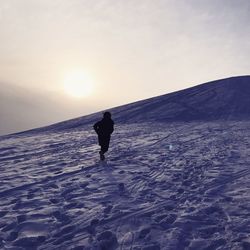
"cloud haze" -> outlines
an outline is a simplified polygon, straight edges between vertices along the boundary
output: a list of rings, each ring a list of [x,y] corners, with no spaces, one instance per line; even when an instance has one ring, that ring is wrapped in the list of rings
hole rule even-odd
[[[250,63],[247,57],[250,53],[250,44],[249,40],[250,28],[248,24],[250,20],[250,2],[241,0],[237,1],[227,0],[218,1],[212,0],[201,1],[197,0],[158,0],[154,1],[144,0],[133,1],[111,0],[96,1],[76,0],[35,0],[3,0],[0,4],[0,32],[1,36],[0,59],[0,82],[11,82],[15,85],[46,97],[48,93],[53,93],[52,99],[64,98],[61,85],[64,74],[69,70],[76,68],[81,68],[93,75],[96,85],[96,91],[94,96],[82,102],[81,106],[88,106],[80,115],[95,111],[104,107],[113,106],[132,101],[166,93],[211,80],[237,75],[249,74]],[[70,103],[75,101],[68,100],[60,103],[62,111],[66,106],[64,116],[54,116],[55,110],[49,109],[55,120],[70,117]],[[40,98],[33,97],[27,108],[37,106],[43,106],[43,102],[36,101]]]
[[[61,96],[54,97],[55,93],[40,93],[34,90],[30,90],[10,84],[5,84],[1,83],[0,104],[0,116],[1,118],[0,135],[2,134],[13,133],[19,131],[28,130],[28,129],[50,124],[67,119],[74,118],[79,116],[84,113],[88,113],[93,107],[86,103],[75,101],[77,102],[73,102],[68,99]]]

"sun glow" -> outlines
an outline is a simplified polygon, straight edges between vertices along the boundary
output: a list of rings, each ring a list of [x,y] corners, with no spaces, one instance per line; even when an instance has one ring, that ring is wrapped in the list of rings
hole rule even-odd
[[[67,74],[64,79],[64,91],[69,95],[76,98],[80,98],[90,96],[93,92],[93,83],[91,79],[87,74],[82,71],[74,71]]]

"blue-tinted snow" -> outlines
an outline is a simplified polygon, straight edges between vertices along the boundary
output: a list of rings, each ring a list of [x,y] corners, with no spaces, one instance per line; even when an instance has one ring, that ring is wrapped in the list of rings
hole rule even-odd
[[[229,116],[219,119],[199,120],[163,122],[154,122],[150,119],[142,122],[131,114],[129,122],[124,123],[117,117],[118,122],[111,141],[111,147],[107,157],[107,162],[99,162],[97,140],[92,127],[92,119],[99,117],[94,114],[88,122],[82,124],[83,118],[63,123],[51,127],[11,136],[2,137],[0,145],[0,249],[132,249],[136,250],[163,249],[250,249],[250,186],[249,177],[250,135],[249,131],[250,123],[242,106],[238,106],[235,100]],[[202,85],[191,89],[197,93],[209,85]],[[140,109],[141,102],[132,105],[132,110]],[[242,110],[241,116],[234,116],[235,112]],[[213,83],[217,90],[222,86]],[[248,102],[242,98],[241,103]],[[154,113],[157,121],[158,114]],[[224,90],[226,96],[230,95]],[[214,112],[214,117],[218,117]]]

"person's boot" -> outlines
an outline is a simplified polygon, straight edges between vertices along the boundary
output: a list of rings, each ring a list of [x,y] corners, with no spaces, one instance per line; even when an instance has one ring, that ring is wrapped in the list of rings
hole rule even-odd
[[[101,156],[101,160],[104,161],[105,159],[105,157],[103,153]]]
[[[99,152],[100,156],[100,160],[103,161],[105,160],[105,157],[103,153],[102,152],[102,151]]]

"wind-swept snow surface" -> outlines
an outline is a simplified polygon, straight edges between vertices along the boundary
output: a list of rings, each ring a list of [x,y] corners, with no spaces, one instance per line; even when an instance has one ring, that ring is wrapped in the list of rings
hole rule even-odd
[[[111,147],[106,162],[99,162],[97,139],[92,127],[101,114],[94,114],[26,132],[0,138],[0,248],[13,250],[32,249],[46,250],[50,249],[129,250],[214,250],[245,250],[250,249],[250,120],[250,76],[244,76],[215,81],[177,92],[111,109],[116,124],[116,128],[111,140]]]
[[[79,127],[78,129],[56,132],[30,133],[2,138],[0,142],[0,249],[108,249],[131,249],[135,250],[182,249],[250,249],[250,170],[249,166],[250,142],[250,121],[217,121],[215,122],[163,123],[144,123],[117,125],[112,140],[107,162],[99,163],[98,158],[98,149],[95,136],[91,126]]]

